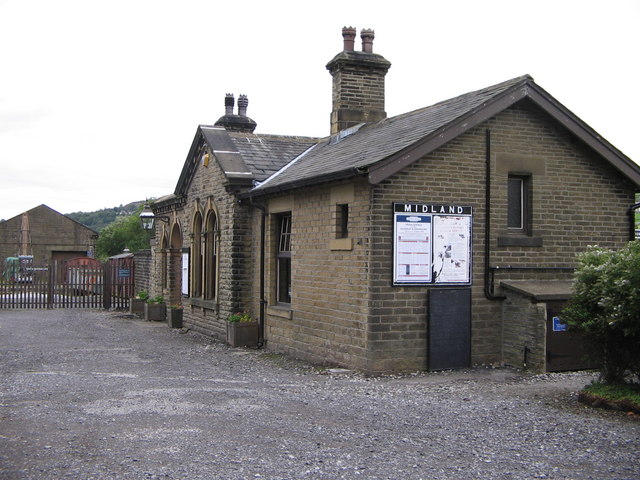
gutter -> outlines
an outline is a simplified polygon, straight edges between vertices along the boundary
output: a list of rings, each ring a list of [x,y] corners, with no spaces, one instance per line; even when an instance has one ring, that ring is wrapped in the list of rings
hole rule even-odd
[[[320,176],[302,179],[271,187],[267,187],[261,188],[258,186],[249,191],[238,194],[238,198],[242,200],[255,198],[272,194],[286,192],[295,189],[308,186],[316,186],[325,183],[350,178],[356,176],[363,176],[369,173],[368,167],[351,167],[348,169]]]

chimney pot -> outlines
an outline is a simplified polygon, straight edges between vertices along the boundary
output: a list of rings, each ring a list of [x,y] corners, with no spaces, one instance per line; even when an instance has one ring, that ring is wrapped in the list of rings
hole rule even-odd
[[[356,29],[353,27],[343,27],[342,33],[344,41],[344,51],[353,51],[355,42],[356,33]]]
[[[231,93],[227,93],[225,99],[225,115],[232,115],[233,113],[233,109],[235,101],[234,99],[234,95]]]
[[[239,97],[238,102],[238,115],[242,116],[246,116],[248,104],[248,99],[246,95],[241,94]]]
[[[362,51],[368,53],[373,53],[373,41],[375,36],[374,34],[374,30],[370,29],[364,29],[361,31],[362,47]]]

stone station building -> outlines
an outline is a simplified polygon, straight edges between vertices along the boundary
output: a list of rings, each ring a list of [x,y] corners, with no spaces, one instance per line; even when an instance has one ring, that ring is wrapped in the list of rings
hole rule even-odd
[[[343,49],[326,65],[334,81],[329,137],[309,138],[253,133],[257,123],[247,116],[247,97],[239,96],[237,115],[232,94],[225,98],[225,114],[213,125],[198,126],[174,192],[151,205],[157,217],[151,295],[163,294],[172,303],[183,303],[185,326],[225,342],[227,316],[246,310],[259,322],[261,347],[315,362],[342,366],[372,373],[465,367],[478,364],[505,364],[545,371],[580,367],[579,353],[571,349],[572,363],[558,362],[570,341],[557,319],[561,306],[571,295],[570,283],[577,255],[593,244],[617,249],[630,239],[630,209],[640,182],[640,168],[526,75],[388,119],[384,109],[385,77],[392,64],[373,50],[374,31],[362,30],[362,51],[354,50],[356,29],[344,28]]]

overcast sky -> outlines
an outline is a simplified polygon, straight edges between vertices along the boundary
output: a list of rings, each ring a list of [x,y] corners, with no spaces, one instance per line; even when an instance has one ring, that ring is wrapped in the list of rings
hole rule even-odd
[[[249,100],[248,115],[257,122],[256,133],[320,136],[328,135],[331,106],[331,77],[324,65],[342,50],[342,26],[375,29],[374,51],[393,63],[386,77],[386,110],[389,117],[525,74],[531,74],[537,83],[633,160],[640,163],[639,94],[640,0],[432,1],[271,0],[227,2],[212,0],[0,0],[0,219],[8,219],[43,203],[62,213],[98,210],[173,192],[198,124],[213,124],[224,112],[225,93],[246,94]]]

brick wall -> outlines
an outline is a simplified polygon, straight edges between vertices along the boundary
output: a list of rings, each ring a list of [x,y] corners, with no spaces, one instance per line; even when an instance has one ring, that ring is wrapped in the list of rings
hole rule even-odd
[[[268,348],[281,351],[322,364],[343,365],[365,370],[368,346],[366,333],[369,307],[368,277],[369,261],[367,251],[369,240],[369,189],[363,180],[356,184],[307,189],[295,193],[291,204],[292,218],[292,297],[291,310],[278,308],[275,304],[275,263],[274,258],[276,233],[274,215],[269,216],[267,287],[270,303],[266,335]],[[336,206],[346,202],[349,206],[349,238],[336,243]],[[272,208],[270,214],[279,211]]]
[[[162,239],[161,228],[173,234],[166,237],[166,252],[169,275],[165,286],[161,286],[158,279],[162,278],[162,244],[155,248],[153,265],[156,290],[161,291],[174,303],[182,303],[184,308],[183,321],[185,327],[210,336],[221,342],[226,341],[226,319],[231,313],[247,309],[256,319],[258,314],[251,306],[257,303],[252,301],[252,282],[254,271],[254,253],[251,239],[254,235],[252,217],[253,208],[248,205],[241,205],[233,194],[229,194],[226,180],[216,162],[210,162],[207,166],[199,165],[192,179],[187,197],[159,203],[159,212],[170,217],[169,225],[157,227],[156,238]],[[181,298],[181,247],[192,248],[194,216],[199,212],[204,222],[209,211],[216,212],[218,221],[217,282],[216,297],[210,300],[200,297]],[[182,239],[177,243],[176,238]]]
[[[522,354],[522,341],[531,342],[532,362],[537,362],[544,349],[538,307],[522,306],[522,311],[532,323],[521,333],[510,326],[505,335],[504,324],[522,305],[512,302],[503,320],[501,302],[488,300],[484,293],[486,128],[491,130],[492,201],[491,206],[491,265],[530,267],[574,267],[576,255],[590,244],[619,248],[627,240],[628,228],[625,212],[633,200],[633,186],[567,134],[545,114],[526,106],[507,110],[483,125],[473,129],[376,186],[371,187],[363,181],[356,183],[349,213],[352,250],[331,251],[330,244],[335,226],[335,202],[331,202],[331,186],[303,189],[291,195],[293,250],[292,309],[279,309],[271,303],[267,320],[268,347],[317,362],[342,365],[373,372],[424,370],[427,365],[427,299],[430,286],[392,286],[393,236],[392,203],[397,202],[436,203],[473,206],[472,337],[472,364],[497,364],[516,361]],[[506,193],[508,172],[524,168],[532,170],[532,235],[541,239],[541,246],[511,245],[511,234],[506,228]],[[505,279],[568,279],[571,272],[503,269],[496,276],[496,284]],[[269,216],[267,292],[273,292],[275,237],[273,218]]]
[[[544,114],[530,108],[512,108],[466,133],[375,187],[373,195],[372,230],[371,295],[374,300],[370,321],[378,329],[389,333],[372,337],[371,370],[384,370],[425,368],[426,287],[390,287],[390,278],[392,255],[392,202],[454,203],[473,206],[472,364],[501,363],[502,320],[500,303],[487,300],[484,295],[485,175],[485,129],[491,129],[492,146],[491,265],[544,266],[575,266],[575,256],[592,243],[611,248],[623,245],[628,239],[628,225],[625,212],[633,200],[633,186],[596,156],[578,144]],[[529,161],[544,162],[543,174],[533,174],[533,234],[542,237],[542,247],[498,246],[498,237],[506,235],[506,195],[508,167],[497,164],[497,159],[516,157],[515,163],[524,156]],[[497,275],[496,282],[508,278],[566,278],[569,274],[561,272],[505,271]]]
[[[136,294],[142,291],[150,292],[151,276],[151,264],[152,260],[151,255],[151,250],[143,250],[134,253],[134,291]]]

